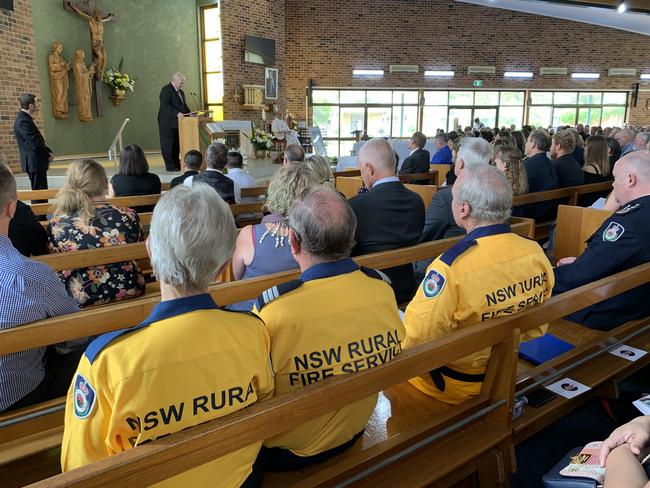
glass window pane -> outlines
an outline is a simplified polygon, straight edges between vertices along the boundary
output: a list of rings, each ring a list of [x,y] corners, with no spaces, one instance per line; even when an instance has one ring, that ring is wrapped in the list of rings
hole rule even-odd
[[[212,7],[203,9],[204,19],[204,31],[205,39],[221,38],[220,12],[218,7]]]
[[[447,129],[449,131],[453,130],[457,130],[458,126],[463,127],[472,125],[472,109],[457,109],[453,108],[449,110],[449,117]]]
[[[329,137],[339,137],[339,107],[335,106],[313,106],[313,125],[326,130],[326,135]]]
[[[339,143],[338,139],[324,139],[325,144],[328,157],[339,157]]]
[[[367,103],[387,104],[391,104],[392,96],[391,91],[374,91],[369,90],[367,93]]]
[[[523,119],[523,107],[510,106],[506,107],[503,106],[499,108],[499,121],[498,123],[500,127],[504,126],[508,128],[513,124],[514,124],[516,128],[521,128]]]
[[[451,91],[453,92],[449,92],[449,105],[473,105],[474,93],[470,91],[468,92],[461,92],[455,91],[457,92]]]
[[[487,127],[494,127],[496,123],[496,109],[475,109],[474,112],[473,119],[479,118],[481,123],[483,123]],[[461,124],[463,129],[467,126],[471,126],[474,125],[470,122],[469,124]]]
[[[475,94],[475,100],[474,104],[480,106],[490,105],[495,106],[499,104],[499,92],[489,92],[477,91]]]
[[[223,106],[221,105],[210,105],[209,107],[208,105],[208,110],[212,112],[212,116],[214,121],[219,121],[224,120],[223,115]]]
[[[391,107],[369,107],[367,110],[367,132],[369,137],[387,137],[390,135],[391,113]]]
[[[578,123],[584,124],[592,126],[596,126],[600,125],[601,114],[602,108],[580,108],[578,115]]]
[[[339,146],[339,157],[342,156],[350,156],[352,152],[354,144],[354,141],[340,141]]]
[[[418,107],[414,106],[393,106],[392,134],[392,137],[409,137],[416,131],[417,123]]]
[[[577,104],[577,92],[554,92],[554,104],[558,105]]]
[[[341,90],[340,93],[340,104],[362,103],[366,103],[365,94],[365,90],[358,90],[350,91],[352,90],[345,91]]]
[[[359,130],[363,131],[365,128],[365,122],[364,107],[340,107],[340,137],[352,137],[354,131]]]
[[[393,104],[419,104],[418,97],[418,91],[393,91]]]
[[[578,102],[581,105],[594,105],[602,103],[602,93],[579,93],[579,97]]]
[[[500,97],[500,105],[519,105],[524,106],[524,92],[501,92]]]
[[[576,108],[553,108],[553,116],[552,125],[555,127],[568,125],[569,126],[575,126]]]
[[[424,93],[425,105],[448,105],[448,91],[425,91]]]
[[[221,43],[220,39],[215,41],[209,41],[204,43],[205,65],[205,71],[209,72],[222,71],[222,54]]]
[[[603,104],[621,105],[625,105],[627,102],[627,93],[623,92],[610,92],[608,93],[604,93],[603,100]]]
[[[531,92],[531,104],[553,104],[553,92]]]
[[[339,102],[339,94],[338,90],[313,90],[312,97],[313,103],[331,103],[335,104]]]
[[[223,103],[223,75],[219,73],[217,74],[206,74],[207,98],[207,104],[219,104]]]
[[[530,107],[528,117],[528,124],[534,127],[539,128],[547,128],[551,123],[552,111],[552,107],[546,106],[537,106],[535,107]]]
[[[603,107],[602,112],[601,127],[612,127],[616,126],[620,127],[623,125],[625,117],[625,107]]]
[[[433,138],[437,133],[438,128],[445,131],[447,127],[447,106],[433,106],[423,108],[423,115],[422,132],[430,138]]]

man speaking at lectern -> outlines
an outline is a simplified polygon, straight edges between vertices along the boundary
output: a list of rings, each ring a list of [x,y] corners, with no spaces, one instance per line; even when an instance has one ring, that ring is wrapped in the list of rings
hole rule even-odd
[[[179,139],[179,120],[185,116],[190,110],[186,103],[185,95],[182,89],[185,81],[185,76],[180,73],[175,73],[170,82],[162,88],[159,96],[160,104],[158,115],[158,120],[161,150],[165,165],[167,171],[180,171],[180,163],[179,154],[180,150]]]

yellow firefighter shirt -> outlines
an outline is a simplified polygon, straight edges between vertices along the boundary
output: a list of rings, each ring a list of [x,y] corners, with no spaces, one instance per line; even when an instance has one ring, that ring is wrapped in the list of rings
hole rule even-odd
[[[209,294],[204,294],[160,302],[143,323],[133,328],[102,335],[90,344],[81,360],[67,396],[61,460],[63,471],[67,471],[181,430],[237,411],[273,393],[273,381],[269,358],[270,338],[260,318],[250,314],[219,309]],[[249,474],[261,446],[260,442],[236,451],[155,485],[160,486],[213,486],[216,479],[222,487],[239,487]]]
[[[404,320],[407,335],[404,343],[405,349],[449,334],[458,329],[478,324],[497,317],[502,317],[519,312],[550,297],[554,282],[554,275],[551,265],[538,244],[512,233],[508,224],[495,224],[475,229],[453,247],[432,262],[413,300],[406,309]],[[480,393],[482,381],[480,377],[485,371],[490,352],[489,348],[449,364],[443,371],[442,384],[438,373],[438,385],[434,382],[435,372],[414,378],[409,381],[421,391],[446,403],[459,404]],[[543,325],[522,335],[522,340],[529,340],[544,334],[547,326]]]
[[[318,264],[304,271],[299,279],[267,290],[258,299],[254,310],[262,317],[271,334],[271,355],[275,378],[275,393],[280,394],[290,392],[330,377],[372,368],[388,362],[401,351],[401,343],[404,337],[404,328],[399,316],[394,294],[384,274],[377,271],[358,267],[351,258],[334,262]],[[288,449],[298,456],[311,456],[343,444],[364,429],[376,403],[377,393],[337,410],[316,418],[265,441],[265,446]]]

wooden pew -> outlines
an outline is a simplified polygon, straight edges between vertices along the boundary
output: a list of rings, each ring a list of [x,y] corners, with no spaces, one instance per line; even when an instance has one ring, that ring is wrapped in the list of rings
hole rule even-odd
[[[241,189],[241,197],[266,196],[268,191],[268,186],[261,186],[259,187],[250,187]]]
[[[414,181],[427,181],[426,185],[437,185],[438,177],[438,171],[433,170],[427,173],[418,173],[402,175],[398,175],[400,182],[405,183],[411,183]]]
[[[348,199],[352,198],[358,194],[358,190],[362,187],[363,183],[360,176],[354,176],[350,177],[344,176],[340,176],[335,179],[336,185],[335,183],[336,190],[340,192]]]
[[[160,194],[156,194],[152,195],[133,196],[109,198],[105,200],[110,204],[122,208],[131,208],[141,206],[155,205],[158,201],[160,197]],[[51,206],[49,203],[43,203],[39,204],[35,204],[30,206],[35,215],[40,216],[52,213]]]
[[[446,164],[430,164],[430,169],[438,172],[437,181],[435,184],[439,186],[445,185],[447,172],[452,168],[452,165]]]
[[[473,474],[478,475],[482,486],[496,486],[507,483],[504,476],[513,466],[510,445],[510,424],[515,372],[515,359],[519,332],[564,315],[650,280],[650,263],[560,295],[517,315],[492,321],[466,329],[401,354],[391,363],[369,370],[316,384],[292,394],[280,396],[224,418],[212,421],[35,485],[51,488],[61,486],[98,486],[119,480],[120,486],[136,486],[160,481],[250,443],[276,434],[304,421],[377,391],[385,390],[384,397],[403,394],[398,386],[411,377],[493,345],[486,381],[480,396],[462,406],[443,411],[432,408],[427,417],[421,415],[422,409],[402,408],[401,429],[395,430],[389,426],[394,410],[387,412],[380,403],[372,417],[384,424],[384,428],[371,431],[349,451],[323,464],[285,475],[273,475],[267,486],[328,486],[348,481],[357,486],[376,486],[377,481],[401,484],[446,486]],[[396,408],[405,398],[395,397]]]
[[[604,221],[612,215],[612,212],[607,210],[560,205],[558,211],[554,256],[558,259],[573,256],[579,256],[586,248],[586,240],[601,226]]]
[[[422,199],[426,210],[429,205],[435,193],[437,192],[438,188],[437,186],[430,185],[408,184],[404,184],[405,188],[418,194]]]
[[[348,169],[346,170],[337,172],[333,172],[333,176],[335,179],[335,182],[338,177],[347,177],[360,176],[360,173],[361,174],[359,169]]]
[[[54,198],[58,192],[59,188],[54,189],[40,190],[22,190],[18,191],[18,199],[22,201],[35,200],[49,200]],[[165,182],[161,184],[161,191],[168,191],[170,188],[170,182]]]

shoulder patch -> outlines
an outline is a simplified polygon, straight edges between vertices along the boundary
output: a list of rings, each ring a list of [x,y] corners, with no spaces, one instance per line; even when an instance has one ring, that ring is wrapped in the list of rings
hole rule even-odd
[[[635,204],[627,205],[615,212],[618,215],[624,215],[634,211],[642,207],[641,203],[637,203]]]
[[[259,295],[256,301],[256,307],[258,311],[261,311],[263,307],[272,301],[278,298],[282,295],[294,290],[301,286],[303,283],[300,279],[294,280],[269,288]]]
[[[371,268],[364,267],[360,267],[360,271],[361,271],[366,275],[372,278],[380,279],[386,282],[387,284],[391,285],[391,281],[389,277],[384,273],[382,271]]]
[[[612,221],[603,232],[602,237],[603,241],[608,242],[614,242],[618,240],[622,236],[626,229],[620,224],[616,222]]]
[[[462,254],[470,248],[477,244],[477,240],[462,240],[456,244],[449,249],[440,256],[440,260],[449,266]]]
[[[79,373],[77,373],[74,384],[73,395],[74,413],[77,418],[82,419],[87,419],[92,412],[96,401],[96,393],[93,387],[83,375]]]
[[[432,269],[427,274],[425,278],[422,283],[422,287],[424,295],[429,298],[435,298],[441,293],[444,288],[446,281],[443,275],[436,270]]]

